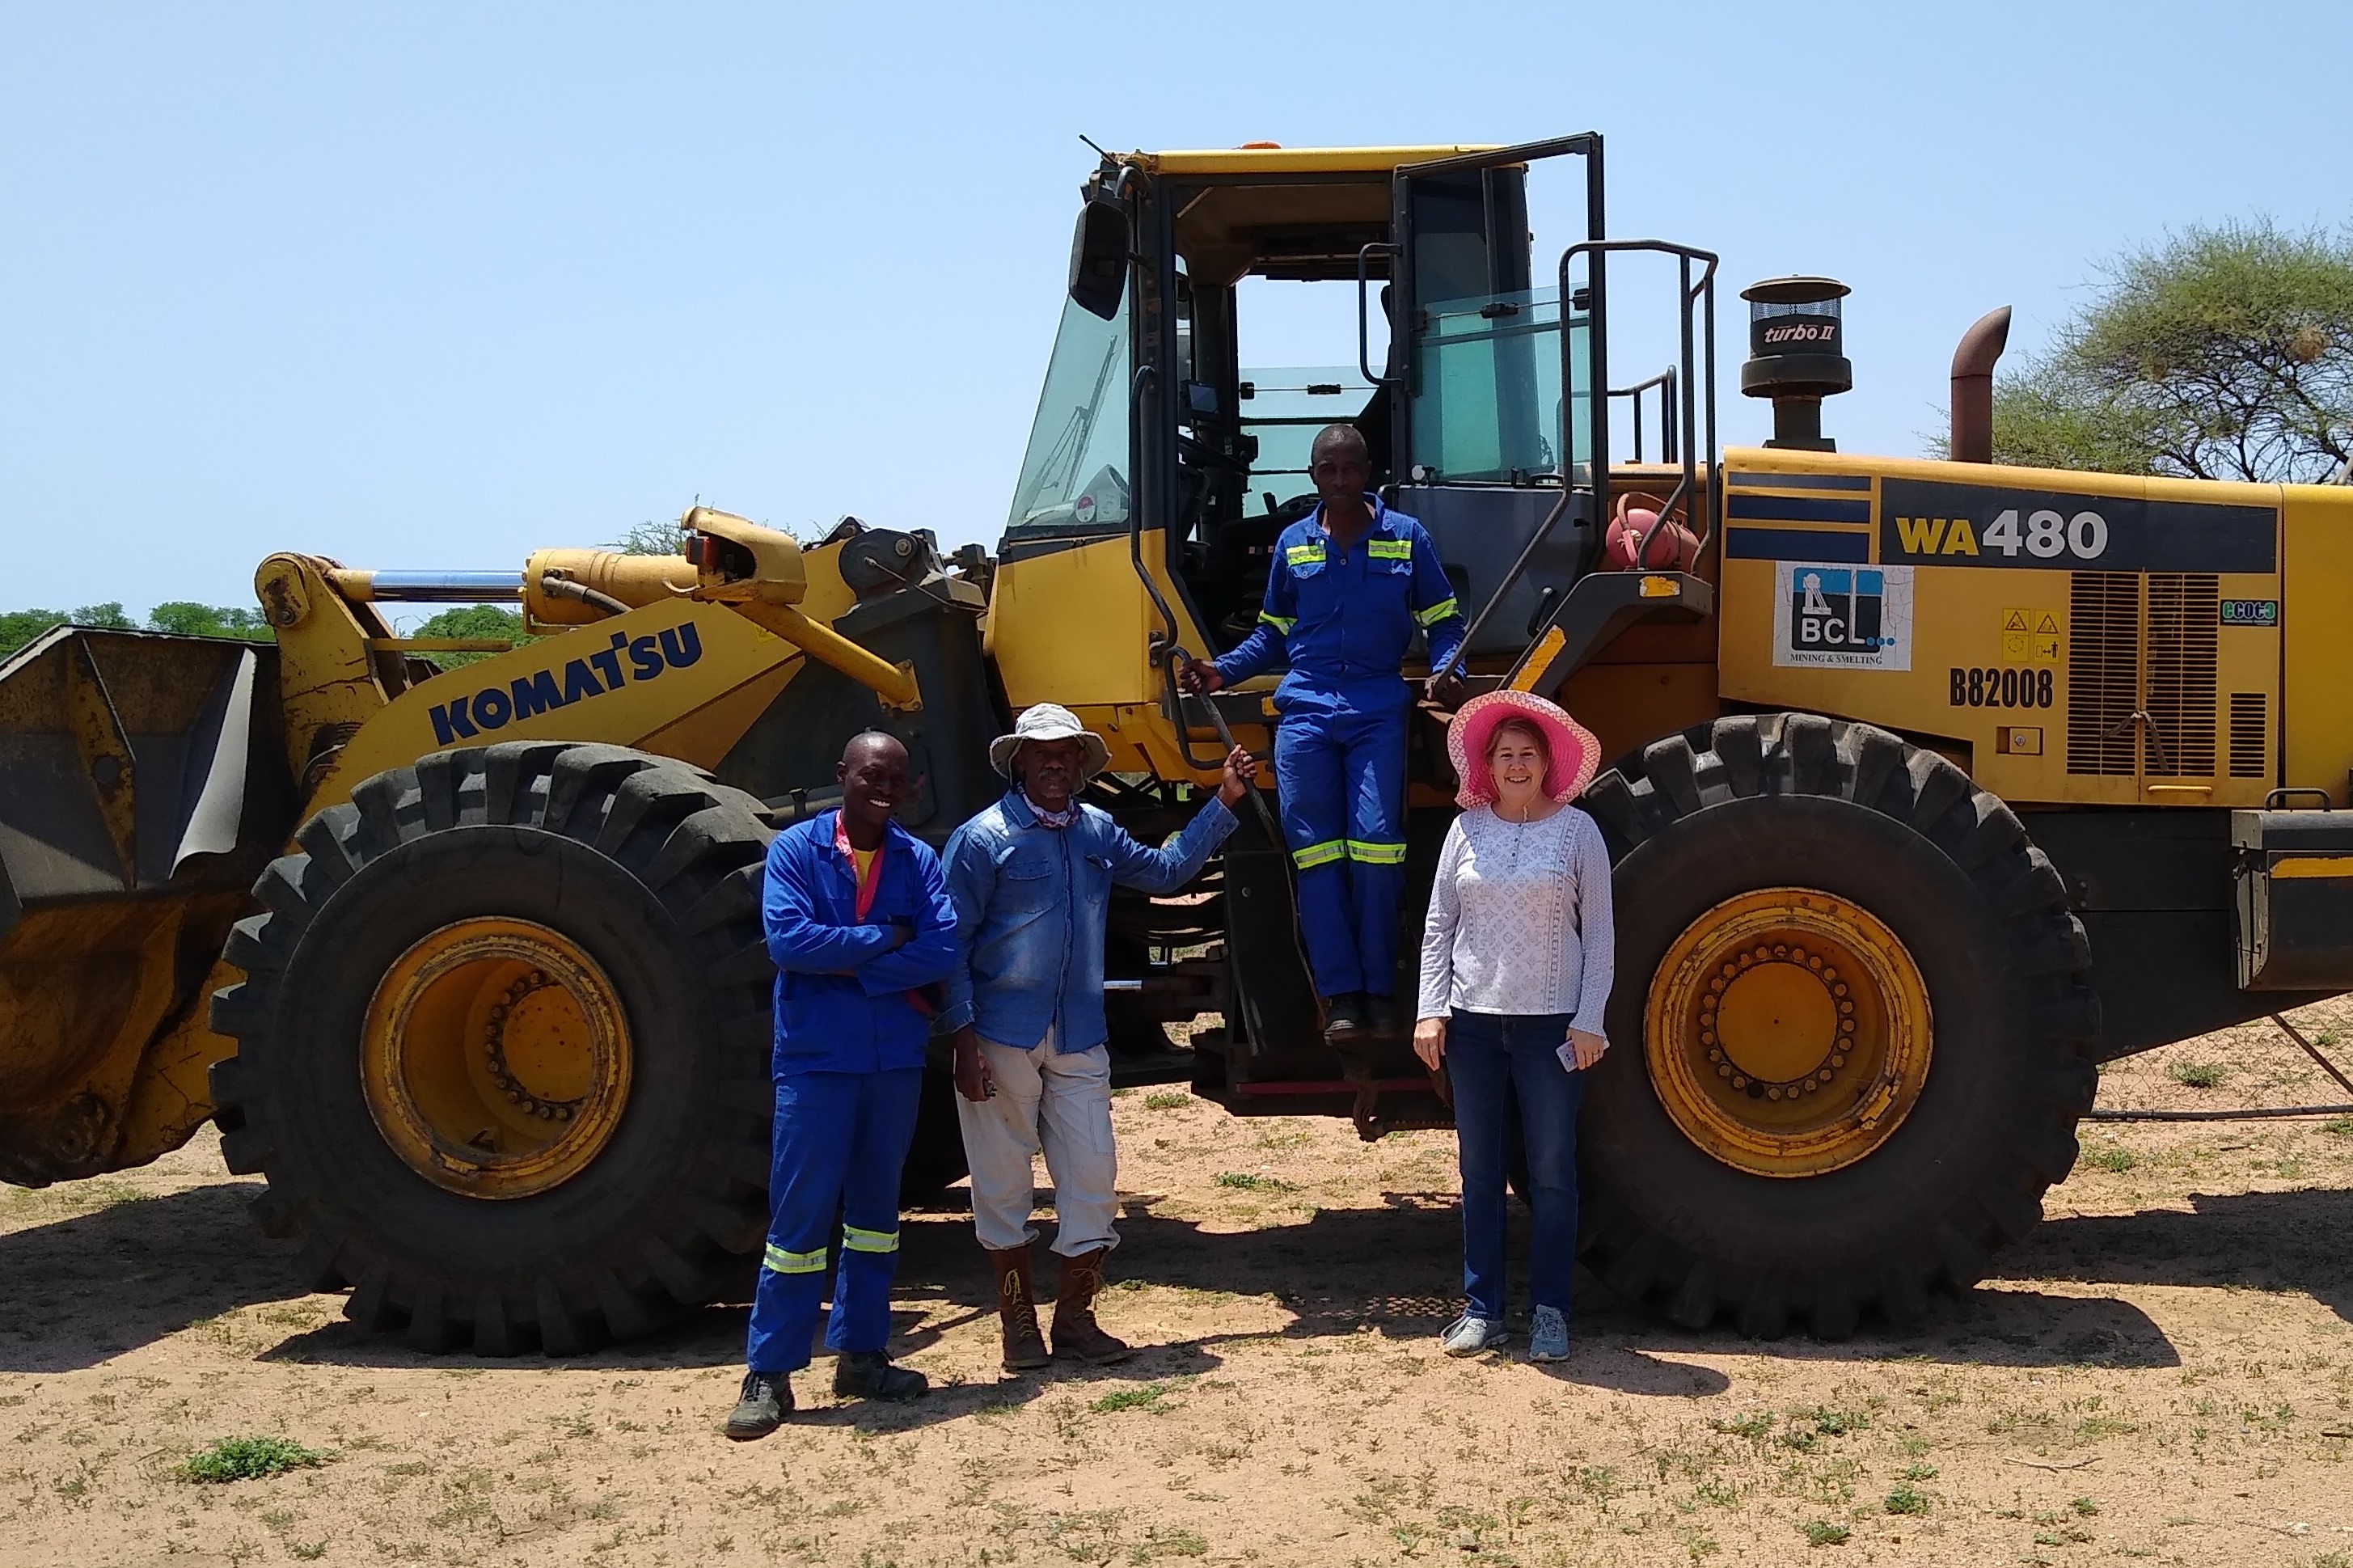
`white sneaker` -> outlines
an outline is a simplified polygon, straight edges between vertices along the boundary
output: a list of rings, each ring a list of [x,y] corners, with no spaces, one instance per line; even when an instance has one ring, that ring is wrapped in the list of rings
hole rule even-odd
[[[1484,1319],[1467,1312],[1441,1331],[1441,1347],[1449,1356],[1464,1357],[1474,1355],[1504,1343],[1508,1337],[1507,1329],[1502,1321]]]
[[[1538,1305],[1534,1311],[1530,1331],[1528,1361],[1532,1362],[1554,1362],[1567,1361],[1569,1355],[1569,1339],[1566,1318],[1560,1308]]]

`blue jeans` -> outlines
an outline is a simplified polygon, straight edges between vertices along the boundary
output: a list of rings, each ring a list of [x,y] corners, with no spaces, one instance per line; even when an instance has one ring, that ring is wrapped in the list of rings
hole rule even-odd
[[[750,1319],[746,1361],[751,1371],[774,1374],[808,1366],[814,1332],[825,1292],[827,1255],[838,1215],[843,1238],[826,1343],[835,1352],[881,1351],[889,1338],[889,1292],[897,1260],[900,1178],[915,1124],[923,1069],[907,1068],[867,1073],[810,1072],[777,1079],[769,1195],[773,1216]]]
[[[1570,1312],[1573,1266],[1578,1236],[1576,1133],[1584,1075],[1566,1069],[1555,1051],[1565,1039],[1569,1015],[1522,1016],[1474,1013],[1457,1009],[1451,1014],[1445,1055],[1457,1123],[1464,1237],[1464,1286],[1470,1315],[1501,1321],[1505,1317],[1506,1284],[1508,1135],[1514,1101],[1517,1102],[1534,1219],[1530,1281],[1533,1304]]]

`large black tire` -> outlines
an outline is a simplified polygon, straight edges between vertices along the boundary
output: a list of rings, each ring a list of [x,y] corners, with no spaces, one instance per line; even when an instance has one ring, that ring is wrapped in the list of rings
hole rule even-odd
[[[946,1190],[969,1173],[952,1073],[934,1068],[925,1072],[913,1137],[902,1169],[899,1203],[902,1211],[942,1206]]]
[[[299,1272],[310,1289],[353,1287],[345,1315],[368,1330],[401,1329],[420,1351],[569,1354],[655,1330],[685,1308],[740,1291],[765,1231],[770,1119],[770,967],[760,933],[759,890],[767,831],[753,799],[683,765],[614,746],[512,743],[430,756],[374,778],[301,829],[299,853],[273,863],[256,888],[269,912],[241,922],[226,951],[249,978],[216,996],[212,1023],[239,1048],[213,1069],[212,1088],[229,1170],[269,1177],[255,1213],[269,1233],[300,1236]],[[377,980],[410,944],[454,921],[489,916],[538,922],[578,944],[609,976],[627,1018],[635,1068],[619,1121],[590,1163],[556,1187],[527,1196],[491,1202],[431,1183],[397,1157],[371,1118],[358,1067],[364,1022]]]
[[[2067,1175],[2078,1152],[2073,1126],[2096,1092],[2096,1074],[2084,1054],[2098,1031],[2097,1003],[2085,982],[2089,947],[2057,873],[2009,809],[1944,758],[1877,728],[1805,714],[1727,717],[1658,742],[1599,778],[1583,800],[1612,849],[1619,946],[1608,1029],[1615,1045],[1588,1082],[1583,1128],[1586,1258],[1616,1293],[1659,1301],[1674,1321],[1695,1329],[1727,1312],[1747,1334],[1772,1338],[1800,1319],[1820,1338],[1844,1338],[1873,1306],[1900,1328],[1917,1322],[1932,1286],[1965,1289],[1987,1273],[1991,1253],[2039,1222],[2042,1192]],[[1651,1081],[1644,1050],[1646,989],[1677,936],[1704,913],[1740,893],[1779,886],[1812,887],[1861,906],[1900,937],[1920,970],[1933,1012],[1933,1051],[1917,1101],[1886,1140],[1851,1165],[1802,1178],[1755,1174],[1712,1157],[1675,1125]]]

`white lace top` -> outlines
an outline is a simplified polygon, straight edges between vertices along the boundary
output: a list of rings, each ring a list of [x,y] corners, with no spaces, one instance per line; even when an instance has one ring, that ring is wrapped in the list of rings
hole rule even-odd
[[[1597,823],[1583,810],[1569,806],[1541,821],[1524,824],[1503,821],[1489,806],[1479,806],[1458,816],[1444,840],[1429,907],[1423,944],[1418,1017],[1444,1018],[1451,1009],[1517,1016],[1568,1014],[1574,1027],[1600,1033],[1612,980],[1614,937],[1609,859]]]

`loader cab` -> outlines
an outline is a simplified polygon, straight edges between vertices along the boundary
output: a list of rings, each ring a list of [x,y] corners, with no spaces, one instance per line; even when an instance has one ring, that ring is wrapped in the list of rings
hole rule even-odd
[[[1231,648],[1254,624],[1275,536],[1316,505],[1306,455],[1315,431],[1333,422],[1353,422],[1366,434],[1377,488],[1430,528],[1465,607],[1480,606],[1521,562],[1521,573],[1468,652],[1475,659],[1510,661],[1599,553],[1594,451],[1607,450],[1606,366],[1599,138],[1589,135],[1499,149],[1240,150],[1108,157],[1088,182],[1063,317],[1006,531],[1010,552],[1137,529],[1145,553],[1164,562],[1209,651]],[[1525,563],[1520,558],[1567,491],[1571,503]]]

